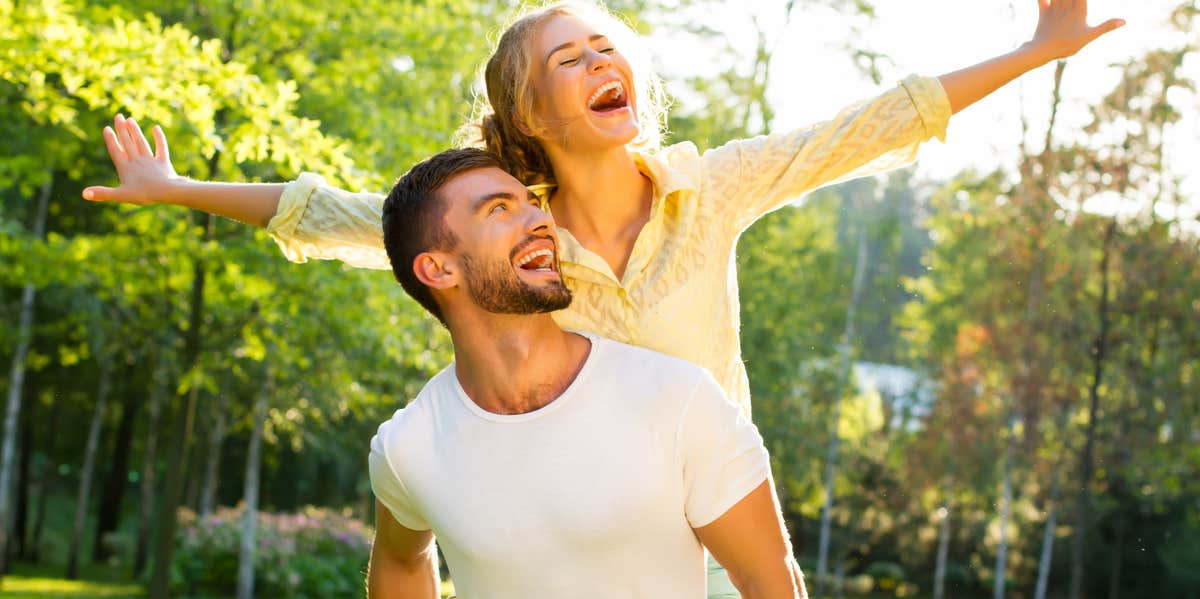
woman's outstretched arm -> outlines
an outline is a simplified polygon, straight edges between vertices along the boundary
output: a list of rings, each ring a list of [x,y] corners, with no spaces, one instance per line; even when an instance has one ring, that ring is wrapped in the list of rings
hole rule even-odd
[[[157,125],[153,128],[154,152],[135,119],[127,119],[118,114],[112,127],[105,127],[103,135],[107,149],[122,183],[116,188],[93,186],[83,189],[82,196],[89,200],[128,203],[143,205],[162,203],[184,206],[219,215],[259,227],[265,227],[276,212],[285,184],[199,182],[176,175],[170,160],[167,142],[161,128]]]
[[[938,78],[946,92],[952,112],[956,113],[993,92],[1022,74],[1054,60],[1069,57],[1099,37],[1124,25],[1122,19],[1111,19],[1095,27],[1087,25],[1087,0],[1038,0],[1039,10],[1038,24],[1032,39],[1013,51],[970,67],[943,75]]]

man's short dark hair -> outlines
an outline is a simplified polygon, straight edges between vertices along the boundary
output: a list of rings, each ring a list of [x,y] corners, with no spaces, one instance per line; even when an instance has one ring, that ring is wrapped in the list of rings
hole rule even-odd
[[[384,202],[382,212],[382,224],[384,244],[395,277],[404,290],[444,324],[443,315],[430,289],[417,278],[413,270],[413,263],[417,255],[427,251],[455,249],[459,240],[444,221],[447,206],[438,191],[452,178],[466,171],[490,167],[501,168],[501,162],[492,154],[474,147],[443,151],[417,164],[398,180]]]

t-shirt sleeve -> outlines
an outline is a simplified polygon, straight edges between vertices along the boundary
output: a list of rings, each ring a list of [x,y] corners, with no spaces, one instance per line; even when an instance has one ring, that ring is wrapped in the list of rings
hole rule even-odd
[[[684,411],[679,430],[679,445],[683,466],[686,517],[693,528],[699,528],[713,522],[761,484],[769,475],[769,458],[757,428],[745,418],[738,406],[731,401],[709,373],[704,371]]]
[[[371,484],[374,494],[400,524],[408,529],[418,531],[429,530],[431,527],[423,517],[393,465],[388,451],[394,447],[394,431],[393,420],[382,424],[371,441],[368,459]]]
[[[391,268],[383,243],[381,218],[384,196],[368,192],[354,193],[327,185],[322,177],[313,173],[304,173],[286,186],[281,196],[275,216],[268,223],[266,229],[289,260],[300,263],[313,259],[335,259],[355,267],[387,270]]]
[[[734,141],[706,152],[702,158],[702,166],[714,189],[707,195],[717,203],[711,209],[739,232],[763,215],[819,187],[904,166],[914,161],[920,144],[931,138],[943,139],[952,110],[944,89],[936,78],[912,76],[896,87],[872,99],[849,106],[831,120],[795,130]]]

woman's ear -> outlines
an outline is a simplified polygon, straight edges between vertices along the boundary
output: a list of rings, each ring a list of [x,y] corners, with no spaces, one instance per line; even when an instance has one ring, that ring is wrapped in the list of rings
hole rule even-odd
[[[423,252],[414,258],[413,265],[414,274],[421,283],[433,289],[447,289],[458,285],[458,270],[450,255],[442,252]]]

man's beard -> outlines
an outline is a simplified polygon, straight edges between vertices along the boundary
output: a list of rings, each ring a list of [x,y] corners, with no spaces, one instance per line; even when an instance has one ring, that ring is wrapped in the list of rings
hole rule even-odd
[[[464,274],[468,282],[468,291],[474,302],[481,308],[489,312],[504,314],[533,314],[551,312],[563,309],[569,306],[572,300],[571,291],[560,280],[545,287],[536,287],[520,280],[509,264],[496,261],[477,263],[468,256],[462,256]]]

